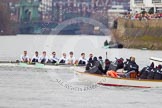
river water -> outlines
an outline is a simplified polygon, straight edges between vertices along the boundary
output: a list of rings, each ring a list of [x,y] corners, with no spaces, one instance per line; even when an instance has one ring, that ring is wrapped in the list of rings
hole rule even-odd
[[[73,108],[111,108],[123,108],[127,107],[132,108],[157,108],[161,107],[162,103],[162,89],[160,88],[143,89],[129,88],[107,87],[95,85],[95,88],[90,88],[91,83],[78,80],[77,76],[73,73],[74,69],[72,68],[43,69],[39,69],[19,67],[5,66],[0,66],[0,108],[60,108],[64,107]],[[46,50],[49,56],[51,51],[56,51],[59,58],[62,52],[74,51],[77,59],[80,55],[80,53],[84,52],[87,54],[92,53],[96,56],[102,55],[104,59],[106,57],[105,54],[107,51],[109,60],[115,60],[115,57],[120,58],[118,57],[128,58],[131,56],[136,56],[136,62],[139,64],[140,68],[149,64],[149,57],[162,57],[162,52],[160,51],[141,50],[129,49],[102,49],[103,43],[106,39],[110,39],[109,37],[85,36],[15,36],[11,37],[5,36],[7,37],[0,37],[0,60],[15,60],[20,58],[18,57],[22,54],[23,50],[27,50],[29,52],[29,56],[32,56],[35,50],[40,51]],[[64,85],[70,84],[73,89],[68,89],[70,88]]]

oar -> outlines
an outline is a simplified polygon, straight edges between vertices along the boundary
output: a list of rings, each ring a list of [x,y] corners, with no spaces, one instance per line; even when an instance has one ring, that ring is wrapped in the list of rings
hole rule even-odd
[[[36,63],[35,66],[35,67],[39,68],[43,68],[45,65],[40,63]]]
[[[25,63],[21,63],[20,61],[19,66],[21,67],[25,67],[29,64]]]
[[[19,63],[19,61],[0,61],[0,63]]]

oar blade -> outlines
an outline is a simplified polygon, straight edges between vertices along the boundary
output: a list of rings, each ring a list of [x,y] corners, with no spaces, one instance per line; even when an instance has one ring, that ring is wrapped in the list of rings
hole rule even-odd
[[[21,67],[27,67],[27,63],[19,63],[18,65]]]
[[[40,63],[36,63],[35,66],[35,67],[39,68],[43,68],[45,65]]]

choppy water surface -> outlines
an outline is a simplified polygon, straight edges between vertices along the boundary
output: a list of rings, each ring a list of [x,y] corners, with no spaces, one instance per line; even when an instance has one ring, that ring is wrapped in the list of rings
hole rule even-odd
[[[65,107],[72,108],[125,108],[158,108],[162,106],[162,89],[160,88],[145,89],[129,88],[107,87],[99,86],[95,86],[93,89],[85,87],[92,85],[91,83],[78,80],[76,76],[73,71],[73,68],[69,68],[47,69],[41,69],[18,67],[14,67],[0,66],[0,108],[61,108]],[[103,37],[99,38],[98,37],[94,37],[95,42],[93,46],[93,40],[90,40],[90,38],[84,37],[81,38],[77,37],[72,37],[68,38],[62,37],[55,37],[52,49],[57,52],[58,56],[60,56],[62,52],[68,52],[69,50],[73,50],[78,58],[81,52],[86,52],[88,55],[91,51],[97,56],[101,55],[105,58],[105,52],[108,52],[108,58],[113,61],[115,57],[120,57],[127,58],[132,55],[136,57],[137,62],[141,67],[145,66],[149,64],[149,57],[153,56],[156,57],[162,57],[162,51],[157,51],[125,49],[110,49],[106,50],[100,47],[104,46],[101,43],[107,38]],[[18,58],[21,52],[25,49],[29,50],[29,55],[33,55],[33,52],[37,49],[40,51],[46,49],[50,51],[51,49],[48,49],[48,45],[50,44],[44,43],[45,37],[38,37],[40,38],[30,36],[32,37],[25,38],[27,37],[11,37],[13,38],[6,37],[0,39],[0,59],[3,60],[14,60]],[[83,42],[78,41],[76,44],[74,40],[84,40],[84,44],[80,44]],[[71,84],[72,89],[64,85],[66,84]],[[40,41],[35,41],[32,39],[37,39]],[[81,88],[84,91],[80,91]]]
[[[154,89],[145,89],[127,88],[105,87],[99,86],[94,89],[85,89],[85,91],[79,91],[76,89],[71,90],[65,87],[58,83],[57,79],[61,79],[64,83],[69,81],[73,87],[78,87],[82,88],[87,86],[87,84],[78,80],[73,73],[71,69],[44,70],[42,69],[31,69],[19,67],[0,67],[0,108],[51,108],[55,107],[60,108],[65,107],[74,108],[72,107],[87,108],[96,108],[100,107],[102,108],[113,107],[111,108],[117,107],[122,108],[126,107],[137,108],[135,107],[144,108],[159,108],[162,104],[162,92],[161,94],[162,89],[158,88]]]

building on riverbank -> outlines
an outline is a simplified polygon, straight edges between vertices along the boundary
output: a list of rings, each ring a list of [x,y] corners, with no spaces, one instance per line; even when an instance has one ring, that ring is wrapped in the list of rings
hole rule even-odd
[[[130,7],[132,11],[131,10],[132,13],[136,12],[140,12],[144,10],[147,11],[149,11],[149,9],[154,8],[155,12],[154,10],[155,14],[157,12],[162,12],[162,0],[130,0]]]
[[[117,21],[117,28],[112,30],[112,33],[114,37],[116,40],[117,41],[121,43],[126,47],[133,48],[145,48],[149,49],[162,50],[162,30],[161,32],[162,26],[162,19],[157,19],[147,20],[134,20],[122,18],[119,18]]]
[[[107,27],[111,27],[113,24],[114,19],[123,14],[128,12],[129,9],[130,11],[130,0],[1,0],[4,2],[10,7],[11,12],[10,17],[11,15],[11,20],[17,24],[18,29],[18,33],[26,33],[24,34],[33,33],[41,33],[45,30],[50,31],[52,27],[53,28],[58,24],[70,19],[78,17],[83,17],[93,19],[104,24]],[[84,28],[81,24],[80,26],[79,24],[78,29]],[[88,26],[87,24],[87,28],[89,28]],[[71,28],[73,27],[69,27],[67,28]],[[74,31],[73,28],[72,31]],[[12,2],[15,1],[17,2]]]

